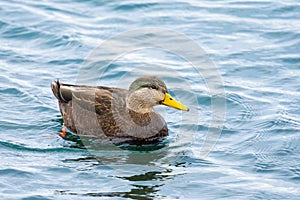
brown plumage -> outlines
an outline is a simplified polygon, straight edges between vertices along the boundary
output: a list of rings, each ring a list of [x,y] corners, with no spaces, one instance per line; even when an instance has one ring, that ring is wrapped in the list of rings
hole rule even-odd
[[[168,130],[167,125],[161,115],[157,113],[152,109],[154,105],[164,104],[178,109],[189,110],[174,100],[168,95],[166,86],[163,81],[155,77],[146,76],[136,79],[130,86],[128,91],[124,89],[100,86],[96,87],[81,85],[74,85],[66,84],[56,81],[51,84],[52,91],[58,100],[59,107],[65,124],[70,131],[80,136],[82,135],[100,138],[116,139],[140,141],[151,141],[168,135]],[[168,102],[165,100],[168,96]]]

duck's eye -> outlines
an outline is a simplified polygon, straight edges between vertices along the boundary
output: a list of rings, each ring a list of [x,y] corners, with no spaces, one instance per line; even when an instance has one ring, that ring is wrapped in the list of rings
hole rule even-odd
[[[151,85],[152,90],[153,89],[157,89],[156,90],[159,88],[155,85]]]

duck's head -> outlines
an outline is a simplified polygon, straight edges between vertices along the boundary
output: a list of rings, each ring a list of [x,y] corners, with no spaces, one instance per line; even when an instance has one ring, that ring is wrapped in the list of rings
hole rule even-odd
[[[157,105],[164,105],[175,108],[181,110],[188,111],[189,109],[185,106],[177,101],[169,94],[166,86],[164,82],[158,78],[153,76],[145,76],[137,79],[130,85],[129,89],[129,93],[126,99],[126,104],[128,108],[136,112],[145,113],[153,111],[153,107]]]

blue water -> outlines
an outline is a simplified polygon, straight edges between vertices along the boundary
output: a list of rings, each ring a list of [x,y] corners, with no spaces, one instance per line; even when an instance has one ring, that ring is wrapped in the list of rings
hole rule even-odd
[[[44,1],[16,0],[8,1],[0,0],[0,150],[1,157],[0,174],[0,199],[185,199],[299,199],[300,195],[300,39],[300,4],[297,0],[213,1],[111,1],[94,1],[66,0]],[[179,124],[181,113],[170,109],[160,109],[167,117],[170,134],[167,140],[167,145],[158,150],[148,151],[116,150],[112,151],[100,150],[88,151],[58,137],[63,122],[56,101],[50,89],[50,83],[58,78],[64,82],[75,83],[79,72],[89,54],[103,42],[111,37],[124,32],[147,27],[162,28],[182,33],[193,40],[206,51],[218,70],[224,83],[227,110],[223,131],[216,145],[207,157],[199,158],[195,153],[201,146],[211,122],[211,96],[204,82],[189,67],[183,68],[184,61],[168,54],[148,52],[133,54],[116,61],[110,68],[111,72],[101,78],[104,85],[115,85],[126,72],[141,66],[162,65],[181,70],[185,79],[192,83],[190,91],[183,90],[180,83],[173,80],[171,75],[153,70],[154,75],[161,75],[175,94],[187,105],[192,100],[185,96],[196,96],[199,106],[192,106],[190,116],[186,113],[181,115],[200,120],[195,124],[189,123]],[[184,143],[178,131],[179,127],[186,136],[192,138],[190,143]],[[196,116],[192,109],[199,111]]]

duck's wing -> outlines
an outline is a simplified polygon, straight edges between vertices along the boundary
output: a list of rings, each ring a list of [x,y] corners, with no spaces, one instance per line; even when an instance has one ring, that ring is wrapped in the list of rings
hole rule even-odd
[[[81,101],[84,105],[86,103],[87,105],[91,104],[93,106],[101,104],[101,105],[105,105],[111,103],[113,99],[116,99],[125,100],[126,95],[128,94],[128,90],[117,88],[101,86],[94,86],[78,85],[66,84],[58,81],[54,81],[51,85],[52,90],[54,95],[58,100],[61,103],[68,103],[73,100]]]
[[[106,87],[100,86],[95,87],[91,86],[66,84],[56,81],[51,85],[53,92],[59,103],[60,110],[64,119],[65,124],[72,132],[77,133],[83,135],[97,135],[95,136],[104,135],[108,135],[115,135],[121,131],[113,127],[114,123],[112,109],[112,105],[115,105],[119,107],[125,107],[125,100],[128,90],[117,88]]]

